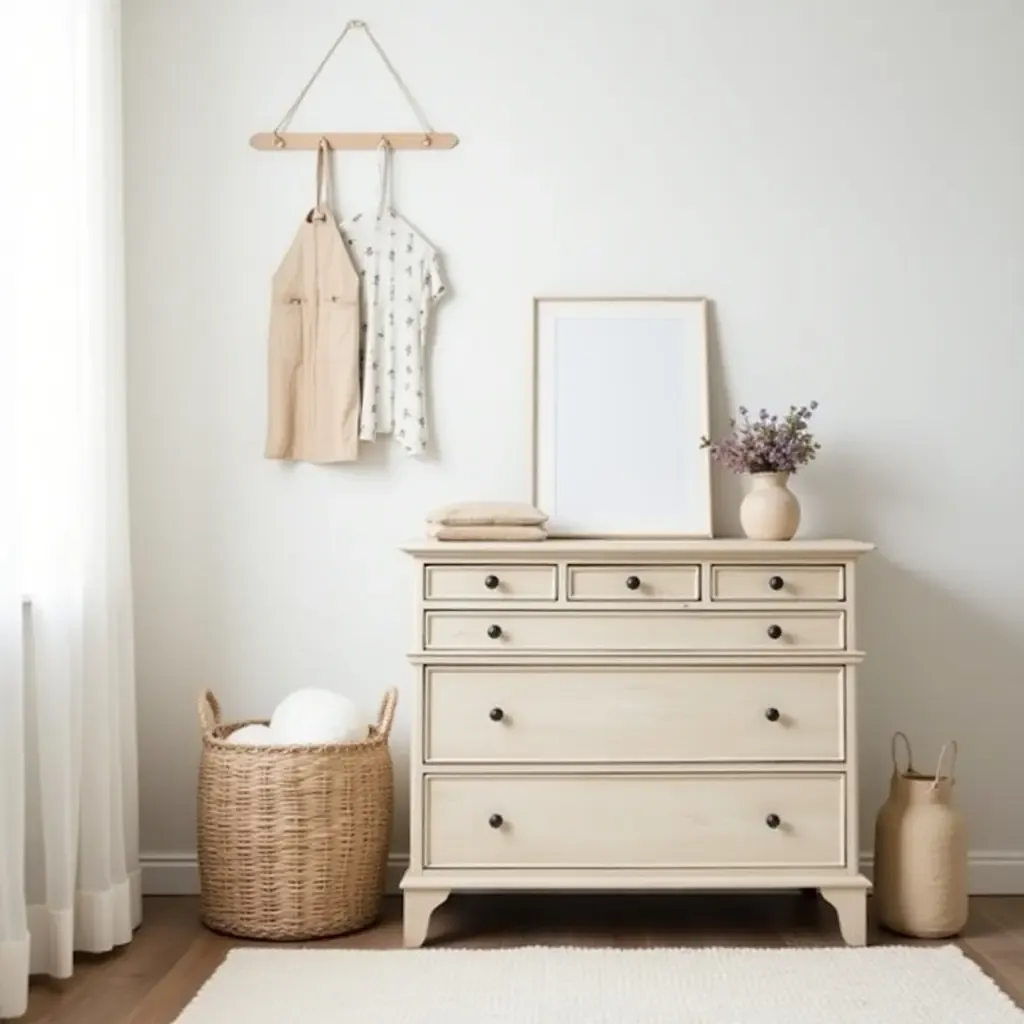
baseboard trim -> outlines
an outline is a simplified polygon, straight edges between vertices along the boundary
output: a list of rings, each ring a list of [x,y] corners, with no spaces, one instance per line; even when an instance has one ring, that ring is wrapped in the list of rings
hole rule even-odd
[[[181,896],[198,895],[200,891],[198,867],[195,853],[155,853],[141,855],[140,859],[142,871],[142,890],[144,895],[157,896]],[[388,860],[386,889],[390,893],[399,893],[399,883],[408,865],[408,854],[392,854]]]
[[[145,853],[140,856],[143,895],[162,896],[177,896],[198,895],[200,891],[197,860],[195,854],[181,853]]]
[[[1024,851],[971,851],[968,856],[968,889],[971,895],[1024,895]],[[866,853],[861,856],[861,869],[869,878],[873,877],[873,855]]]
[[[969,891],[974,895],[1024,895],[1024,851],[973,851],[969,854],[968,873]],[[198,869],[195,855],[190,853],[153,853],[141,855],[143,895],[199,895]],[[393,854],[388,858],[387,889],[388,893],[398,893],[400,881],[408,865],[408,854]],[[873,857],[866,852],[861,858],[861,869],[868,877],[872,877]]]

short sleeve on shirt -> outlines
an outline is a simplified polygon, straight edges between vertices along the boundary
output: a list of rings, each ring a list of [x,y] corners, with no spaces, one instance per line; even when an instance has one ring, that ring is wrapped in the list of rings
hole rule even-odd
[[[426,263],[424,284],[427,298],[431,303],[435,303],[446,294],[446,283],[440,266],[440,262],[436,253],[432,253]]]

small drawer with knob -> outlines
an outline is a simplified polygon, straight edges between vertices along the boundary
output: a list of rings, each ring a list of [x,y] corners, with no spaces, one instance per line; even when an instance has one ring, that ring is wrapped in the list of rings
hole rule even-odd
[[[842,867],[845,863],[845,777],[841,774],[750,774],[511,775],[483,774],[433,775],[424,776],[424,866],[430,868],[677,868]]]
[[[424,648],[429,651],[485,651],[497,655],[535,651],[594,652],[654,652],[681,651],[793,653],[797,651],[838,650],[845,648],[845,616],[842,610],[788,610],[783,608],[763,610],[672,610],[656,608],[629,610],[528,610],[497,608],[489,610],[426,610],[424,618]]]
[[[843,601],[845,597],[845,573],[842,565],[784,565],[762,564],[727,565],[719,564],[711,566],[710,581],[710,596],[712,601]]]
[[[736,624],[742,623],[742,631],[737,633],[734,645],[736,649],[749,648],[760,648],[771,651],[783,652],[798,650],[842,650],[846,647],[845,630],[845,613],[841,611],[787,611],[780,609],[775,612],[735,612]]]
[[[553,601],[557,599],[557,567],[553,565],[521,565],[429,564],[424,567],[424,597],[426,601],[443,602]]]
[[[687,602],[700,600],[700,569],[697,565],[673,564],[575,565],[569,564],[568,569],[567,598],[571,601],[672,601]]]

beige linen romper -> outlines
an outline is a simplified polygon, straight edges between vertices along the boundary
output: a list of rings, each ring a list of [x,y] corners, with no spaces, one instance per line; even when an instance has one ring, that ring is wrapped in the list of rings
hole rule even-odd
[[[269,340],[269,412],[265,457],[321,463],[351,461],[357,459],[360,403],[360,280],[326,199],[328,147],[322,143],[318,150],[316,206],[306,215],[288,252],[273,276]]]

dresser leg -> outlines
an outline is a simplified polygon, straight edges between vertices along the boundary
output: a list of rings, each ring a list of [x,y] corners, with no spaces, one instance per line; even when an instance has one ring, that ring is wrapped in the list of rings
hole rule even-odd
[[[866,890],[857,888],[837,888],[820,888],[821,896],[835,908],[842,937],[848,946],[860,947],[867,945],[867,923]]]
[[[426,939],[432,914],[450,895],[450,890],[442,889],[417,890],[405,890],[403,897],[403,925],[404,947],[415,948],[422,946]]]

